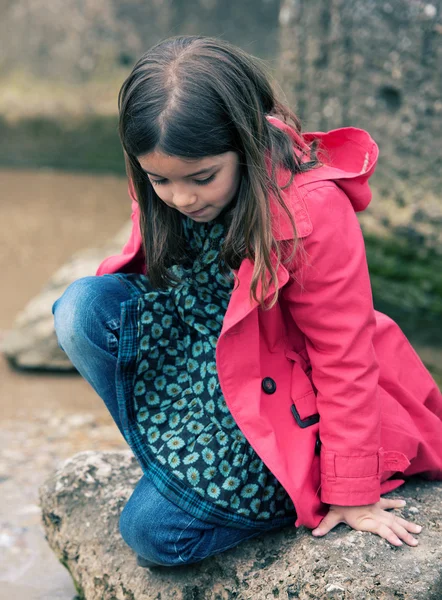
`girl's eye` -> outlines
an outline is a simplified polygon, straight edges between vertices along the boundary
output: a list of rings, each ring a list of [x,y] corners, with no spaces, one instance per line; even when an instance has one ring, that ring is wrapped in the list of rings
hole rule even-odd
[[[206,185],[210,183],[210,182],[214,180],[216,174],[212,174],[212,175],[205,179],[201,180],[193,180],[193,182],[197,185]],[[168,179],[161,179],[157,180],[149,179],[150,182],[154,185],[161,185],[167,183]]]
[[[205,179],[201,180],[194,180],[195,184],[200,185],[206,185],[215,179],[215,174],[212,174],[212,175]]]

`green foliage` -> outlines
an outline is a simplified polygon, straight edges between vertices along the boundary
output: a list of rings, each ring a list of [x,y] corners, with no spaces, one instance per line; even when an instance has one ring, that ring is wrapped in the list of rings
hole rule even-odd
[[[102,172],[124,174],[125,170],[123,155],[117,132],[117,116],[106,117],[94,115],[66,121],[37,117],[22,120],[12,125],[0,117],[0,138],[2,142],[0,149],[0,166],[33,168],[42,167],[67,170],[67,171]]]
[[[393,318],[401,327],[406,335],[415,342],[441,347],[442,299],[442,280],[441,257],[434,249],[428,248],[418,241],[413,241],[404,237],[393,237],[386,239],[369,235],[364,235],[374,298],[375,308]]]

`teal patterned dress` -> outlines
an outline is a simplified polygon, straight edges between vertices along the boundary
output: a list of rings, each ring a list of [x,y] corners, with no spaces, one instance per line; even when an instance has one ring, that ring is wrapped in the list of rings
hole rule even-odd
[[[189,259],[185,265],[173,266],[172,271],[180,280],[179,284],[166,290],[152,290],[146,276],[135,274],[118,276],[131,292],[131,300],[123,303],[117,372],[117,388],[120,416],[126,438],[144,471],[164,496],[197,518],[214,524],[240,528],[265,529],[294,522],[296,515],[293,503],[285,490],[254,451],[236,424],[227,406],[219,384],[215,359],[215,349],[233,286],[233,276],[223,275],[218,268],[219,251],[224,238],[224,226],[221,217],[208,223],[197,223],[183,216],[183,231],[189,246]]]

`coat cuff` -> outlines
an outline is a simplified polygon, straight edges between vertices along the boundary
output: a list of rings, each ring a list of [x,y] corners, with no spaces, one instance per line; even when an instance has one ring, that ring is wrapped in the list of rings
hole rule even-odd
[[[321,450],[321,499],[323,503],[345,506],[355,506],[371,504],[380,501],[381,479],[382,475],[385,471],[402,472],[410,465],[410,461],[403,453],[396,451],[385,451],[381,447],[376,454],[360,456],[343,456],[330,451]]]

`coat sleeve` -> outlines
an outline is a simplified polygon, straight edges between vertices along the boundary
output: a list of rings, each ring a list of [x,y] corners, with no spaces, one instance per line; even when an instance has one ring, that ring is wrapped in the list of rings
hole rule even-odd
[[[376,324],[364,244],[361,229],[352,205],[345,193],[332,182],[324,182],[322,186],[311,191],[304,197],[313,226],[312,233],[301,241],[305,250],[304,265],[292,270],[293,280],[284,293],[293,320],[305,336],[307,351],[311,362],[313,383],[317,390],[317,408],[319,415],[319,433],[322,444],[320,460],[321,470],[321,500],[326,503],[346,506],[370,504],[380,500],[380,479],[383,467],[383,451],[380,446],[381,432],[380,399],[377,392],[379,371],[373,345],[373,338]]]
[[[120,254],[108,257],[102,261],[97,270],[95,275],[101,275],[119,272],[134,273],[145,273],[145,260],[140,229],[140,214],[138,202],[136,198],[135,191],[131,181],[129,181],[128,191],[132,201],[132,228],[130,237],[128,241],[124,246]]]

